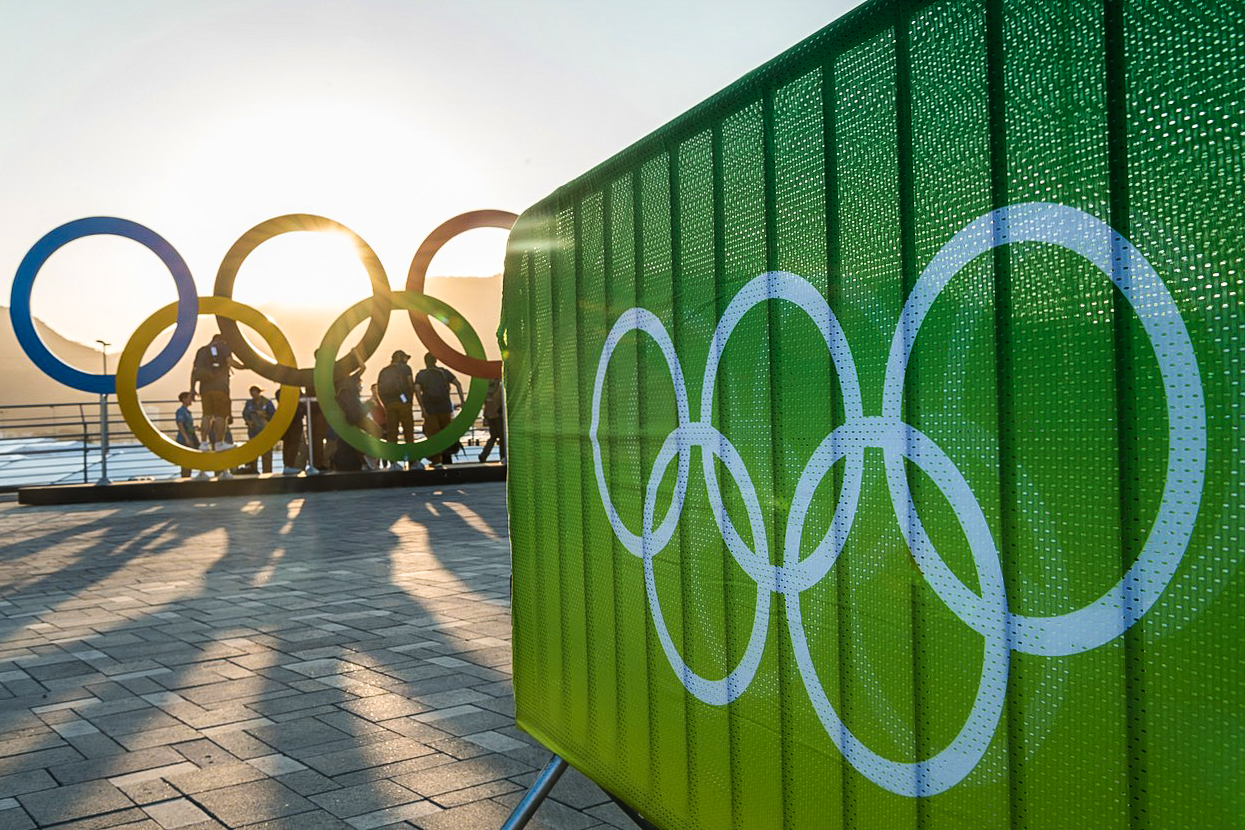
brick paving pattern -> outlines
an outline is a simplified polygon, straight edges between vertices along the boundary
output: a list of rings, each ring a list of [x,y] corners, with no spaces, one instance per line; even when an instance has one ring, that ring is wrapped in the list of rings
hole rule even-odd
[[[510,676],[509,566],[503,484],[481,484],[438,490],[397,490],[51,508],[0,505],[0,829],[55,828],[67,830],[217,830],[368,830],[498,828],[549,755],[514,726]],[[570,771],[528,827],[578,829],[633,826],[594,784]]]

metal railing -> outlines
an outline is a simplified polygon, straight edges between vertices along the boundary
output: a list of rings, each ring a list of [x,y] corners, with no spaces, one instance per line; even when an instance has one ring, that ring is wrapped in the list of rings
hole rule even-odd
[[[0,405],[0,492],[11,492],[20,486],[156,479],[176,477],[180,472],[177,466],[155,455],[137,440],[108,395],[101,401]],[[144,401],[143,406],[155,428],[171,436],[176,434],[175,412],[179,406],[178,401]],[[487,427],[478,419],[461,440],[464,446],[478,446],[487,439]],[[241,429],[241,440],[245,440],[245,428],[236,414],[232,429]],[[416,423],[421,414],[416,411]]]

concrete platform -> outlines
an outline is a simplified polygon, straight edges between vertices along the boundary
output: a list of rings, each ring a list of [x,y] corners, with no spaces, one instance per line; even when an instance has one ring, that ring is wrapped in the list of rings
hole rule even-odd
[[[17,488],[18,502],[24,505],[60,505],[114,502],[212,498],[230,496],[251,496],[408,487],[454,486],[464,484],[505,481],[506,467],[499,463],[463,463],[449,465],[440,470],[429,469],[406,471],[332,472],[313,475],[284,476],[280,474],[238,475],[228,480],[173,479],[118,482],[106,485],[88,484],[30,486]]]
[[[503,484],[426,488],[47,507],[0,502],[0,830],[474,830],[499,827],[550,754],[514,726],[511,684],[508,527]],[[634,826],[597,786],[572,770],[559,782],[528,830],[612,830]]]

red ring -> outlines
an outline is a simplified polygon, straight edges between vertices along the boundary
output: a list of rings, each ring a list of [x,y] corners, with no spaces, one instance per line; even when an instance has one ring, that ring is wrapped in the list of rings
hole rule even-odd
[[[468,230],[480,228],[497,228],[509,231],[518,219],[517,214],[499,210],[480,210],[465,213],[452,218],[440,225],[426,238],[417,251],[409,268],[405,290],[423,293],[428,268],[435,254],[452,238]],[[435,331],[426,313],[411,310],[409,314],[414,329],[421,341],[435,357],[448,367],[478,378],[501,378],[503,363],[499,360],[480,360],[454,350]]]

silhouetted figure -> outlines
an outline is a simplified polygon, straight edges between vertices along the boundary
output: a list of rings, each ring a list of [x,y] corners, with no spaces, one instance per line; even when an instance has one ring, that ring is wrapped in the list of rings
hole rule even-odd
[[[181,405],[176,411],[175,420],[177,431],[176,439],[178,444],[190,448],[199,448],[200,442],[194,424],[194,419],[189,406],[193,398],[192,392],[187,391],[179,394],[178,399]],[[180,474],[182,478],[189,478],[193,472],[192,468],[180,467]]]
[[[365,430],[368,422],[367,409],[361,398],[361,379],[359,374],[353,374],[336,382],[335,399],[347,422],[358,429]],[[332,456],[334,470],[342,471],[360,471],[363,467],[363,456],[358,450],[339,436],[335,436],[336,440]]]
[[[505,463],[506,459],[506,448],[504,430],[504,407],[503,388],[500,379],[490,380],[483,407],[483,416],[489,430],[489,437],[478,457],[480,462],[486,461],[495,443],[498,447],[500,460]]]
[[[231,350],[223,335],[218,332],[207,345],[197,350],[193,364],[190,382],[190,394],[192,403],[197,389],[202,401],[203,416],[200,449],[204,451],[220,451],[232,447],[232,442],[226,440],[227,422],[231,415],[231,403],[229,395],[229,378],[233,368],[242,368],[242,364],[233,359]],[[220,473],[218,478],[230,478],[230,473],[226,470]],[[200,478],[208,477],[206,472],[201,472]]]
[[[300,403],[297,407],[294,417],[282,437],[282,451],[283,475],[296,475],[303,470],[303,439],[305,416],[306,412],[304,406]],[[275,394],[279,403],[288,390],[284,387],[279,387]]]
[[[242,413],[242,418],[247,427],[249,440],[255,438],[268,424],[275,413],[275,407],[272,401],[262,395],[262,390],[257,385],[249,388],[250,397],[243,406]],[[262,472],[267,473],[272,473],[272,465],[273,453],[270,448],[262,455]],[[258,472],[259,466],[259,459],[250,465],[253,472]]]
[[[447,427],[452,419],[454,407],[450,397],[450,385],[456,386],[461,406],[463,395],[461,384],[454,375],[444,368],[437,365],[437,361],[434,355],[428,352],[425,356],[425,367],[415,376],[415,390],[424,418],[423,431],[426,437],[432,437]],[[451,460],[452,453],[448,449],[444,452],[429,456],[429,460],[436,468]]]
[[[378,378],[377,391],[384,408],[384,417],[386,428],[386,439],[390,442],[397,443],[400,428],[407,443],[414,442],[412,405],[415,395],[415,385],[411,370],[407,362],[411,357],[401,349],[392,353],[391,363],[380,370]]]

